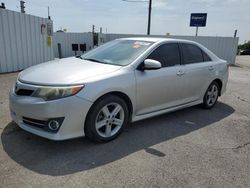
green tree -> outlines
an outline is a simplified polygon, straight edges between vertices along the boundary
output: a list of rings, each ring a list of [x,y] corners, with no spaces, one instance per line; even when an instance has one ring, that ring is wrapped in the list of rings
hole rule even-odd
[[[247,42],[241,45],[239,45],[239,49],[242,50],[250,50],[250,41]]]

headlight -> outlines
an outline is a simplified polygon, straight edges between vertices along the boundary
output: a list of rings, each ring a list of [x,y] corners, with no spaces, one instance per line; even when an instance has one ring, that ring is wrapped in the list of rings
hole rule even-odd
[[[33,97],[37,97],[42,98],[47,101],[57,99],[74,95],[78,93],[84,86],[85,85],[79,85],[81,86],[77,86],[61,87],[42,87],[37,89],[32,95]]]

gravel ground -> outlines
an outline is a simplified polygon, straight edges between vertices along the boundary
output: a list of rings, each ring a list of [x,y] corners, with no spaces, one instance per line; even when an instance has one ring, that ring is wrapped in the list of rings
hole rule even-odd
[[[83,138],[59,142],[55,142],[44,139],[21,130],[11,121],[8,110],[8,92],[11,86],[15,81],[17,73],[5,74],[0,74],[0,132],[1,136],[0,147],[0,187],[79,187],[186,187],[217,187],[221,188],[236,187],[250,187],[250,77],[250,56],[237,57],[237,66],[230,67],[230,76],[227,91],[219,100],[218,104],[211,110],[204,110],[198,107],[193,107],[135,123],[131,124],[119,138],[106,144],[95,144]]]

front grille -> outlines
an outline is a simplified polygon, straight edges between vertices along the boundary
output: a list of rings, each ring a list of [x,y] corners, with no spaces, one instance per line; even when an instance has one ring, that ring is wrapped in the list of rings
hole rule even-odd
[[[31,96],[34,91],[35,90],[25,89],[20,89],[16,91],[16,95],[25,96]]]
[[[45,128],[47,121],[33,119],[31,118],[23,117],[23,123],[24,123],[28,125],[40,128]]]

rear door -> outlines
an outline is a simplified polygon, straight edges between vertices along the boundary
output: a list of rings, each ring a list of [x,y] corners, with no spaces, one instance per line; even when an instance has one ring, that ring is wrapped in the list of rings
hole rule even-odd
[[[136,97],[137,105],[136,114],[140,115],[164,109],[172,106],[176,106],[180,104],[183,97],[182,93],[183,83],[183,78],[181,75],[181,69],[180,62],[181,60],[179,46],[177,43],[167,43],[163,44],[154,50],[146,59],[152,59],[161,62],[163,68],[156,70],[148,70],[142,71],[136,70],[135,73],[137,84],[137,99]]]
[[[198,46],[194,44],[188,43],[183,43],[179,46],[181,46],[182,56],[182,63],[184,68],[183,68],[185,73],[183,77],[185,78],[184,81],[185,83],[183,88],[183,92],[185,95],[185,103],[191,102],[195,101],[199,99],[203,96],[204,92],[207,88],[212,76],[212,71],[214,70],[214,66],[213,63],[208,55]]]

